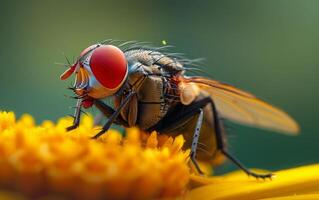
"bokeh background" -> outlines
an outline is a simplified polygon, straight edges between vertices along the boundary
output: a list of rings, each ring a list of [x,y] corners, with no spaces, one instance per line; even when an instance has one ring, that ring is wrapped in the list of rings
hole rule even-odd
[[[176,46],[175,51],[185,53],[191,58],[206,57],[204,69],[215,78],[251,92],[286,110],[301,124],[302,132],[298,137],[291,137],[258,129],[227,123],[230,128],[228,132],[231,150],[246,166],[273,170],[319,162],[319,135],[318,131],[319,95],[319,0],[277,0],[251,1],[245,0],[203,1],[60,1],[11,1],[1,2],[0,13],[0,70],[0,110],[14,110],[18,116],[24,113],[30,113],[40,122],[45,119],[55,120],[74,111],[68,108],[74,105],[75,101],[64,96],[72,94],[65,89],[72,81],[61,82],[58,76],[66,69],[53,63],[58,62],[66,62],[63,53],[71,59],[77,57],[81,50],[93,43],[111,38],[115,39],[148,41],[160,46],[162,40],[166,40],[168,44]],[[235,169],[234,165],[229,163],[217,169],[219,173]]]

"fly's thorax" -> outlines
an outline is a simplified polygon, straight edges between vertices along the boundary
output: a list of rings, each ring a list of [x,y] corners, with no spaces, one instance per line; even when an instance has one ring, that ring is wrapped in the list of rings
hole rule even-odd
[[[175,97],[179,97],[175,95],[176,89],[169,80],[165,75],[160,73],[156,74],[154,73],[155,69],[155,66],[146,66],[144,65],[134,69],[134,65],[129,65],[131,71],[128,76],[127,83],[125,86],[124,91],[128,89],[132,90],[136,93],[134,101],[131,101],[126,108],[125,107],[121,113],[123,119],[128,120],[128,124],[132,124],[136,123],[141,129],[146,130],[159,122],[170,110],[178,101]],[[118,97],[115,104],[117,106],[124,97]],[[122,93],[118,95],[122,96]]]
[[[161,71],[158,73],[165,73],[173,75],[174,74],[184,71],[183,65],[175,58],[168,55],[164,55],[163,53],[157,51],[145,49],[133,49],[135,50],[130,50],[125,52],[126,57],[129,64],[129,65],[134,66],[134,65],[139,66],[143,66],[152,67],[147,69],[154,71],[152,72],[156,73],[156,69],[157,70]],[[140,65],[135,65],[138,64]]]

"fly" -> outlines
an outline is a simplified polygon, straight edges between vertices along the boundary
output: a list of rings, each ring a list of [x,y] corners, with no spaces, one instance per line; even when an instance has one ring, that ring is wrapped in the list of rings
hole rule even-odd
[[[202,174],[202,172],[196,160],[202,160],[214,162],[221,156],[226,157],[249,175],[259,178],[271,178],[272,174],[258,174],[249,170],[226,149],[226,136],[222,119],[227,119],[242,124],[258,127],[289,134],[296,134],[300,131],[298,124],[285,112],[257,98],[253,95],[227,84],[199,76],[186,76],[185,72],[190,70],[189,66],[192,64],[190,60],[178,58],[177,54],[165,52],[166,46],[157,48],[146,47],[137,42],[127,42],[117,45],[105,43],[95,44],[82,51],[79,57],[61,76],[62,80],[66,79],[74,73],[76,77],[72,89],[77,96],[77,103],[75,111],[73,125],[67,128],[68,132],[79,126],[82,107],[87,108],[94,106],[100,110],[108,119],[101,130],[93,137],[95,139],[104,134],[113,123],[127,127],[137,126],[146,131],[156,131],[161,134],[175,135],[182,133],[186,141],[185,148],[191,148],[190,158],[198,172]],[[103,100],[108,97],[113,97],[114,107],[107,105]]]

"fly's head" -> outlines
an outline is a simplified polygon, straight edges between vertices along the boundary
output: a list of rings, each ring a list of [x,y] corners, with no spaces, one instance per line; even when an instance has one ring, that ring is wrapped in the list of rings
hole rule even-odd
[[[101,99],[110,96],[114,95],[121,87],[124,83],[127,78],[128,70],[127,66],[127,62],[124,53],[120,49],[112,45],[95,44],[89,47],[82,51],[79,57],[75,63],[60,76],[61,80],[64,80],[71,76],[75,72],[75,82],[72,88],[76,94],[79,98],[90,99]],[[85,107],[89,107],[89,105],[85,106]]]

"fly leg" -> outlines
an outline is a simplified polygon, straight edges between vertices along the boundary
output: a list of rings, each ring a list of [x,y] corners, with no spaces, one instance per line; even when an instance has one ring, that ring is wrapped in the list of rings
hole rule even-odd
[[[94,104],[96,108],[97,108],[102,112],[101,114],[108,118],[110,118],[116,111],[111,107],[102,101],[97,99],[98,100],[94,100]],[[119,125],[128,126],[127,122],[119,115],[118,115],[114,121],[114,123]]]
[[[200,130],[202,125],[203,119],[203,110],[201,109],[199,109],[199,115],[197,121],[192,143],[190,157],[195,167],[199,174],[204,174],[200,168],[196,160],[196,154],[198,142],[200,134]]]
[[[65,129],[68,131],[70,131],[77,128],[79,126],[80,120],[81,111],[82,103],[82,99],[78,99],[77,102],[75,109],[75,114],[74,112],[73,119],[74,117],[73,125],[70,126]]]
[[[256,178],[263,178],[263,179],[267,178],[271,178],[273,174],[270,173],[266,174],[258,174],[253,172],[248,169],[235,157],[230,154],[226,149],[223,142],[223,136],[222,131],[223,131],[221,122],[220,121],[216,107],[213,100],[209,97],[202,99],[208,101],[211,105],[212,110],[214,118],[214,124],[216,136],[217,146],[218,149],[230,160],[247,174],[247,175],[252,176]]]
[[[197,107],[196,103],[194,108],[193,106],[189,107],[192,109],[188,110],[184,110],[186,111],[179,113],[182,115],[180,116],[179,116],[175,119],[176,121],[167,127],[165,128],[176,127],[175,125],[181,124],[186,121],[192,118],[194,115],[199,114],[197,120],[196,126],[194,132],[192,143],[191,147],[190,158],[196,169],[198,173],[202,175],[204,174],[200,168],[200,167],[196,159],[196,155],[198,143],[200,135],[200,131],[203,121],[203,111],[201,107]]]
[[[112,124],[116,119],[120,113],[120,112],[125,105],[130,101],[131,97],[135,94],[134,92],[130,92],[126,98],[122,101],[120,105],[114,113],[110,116],[108,120],[103,127],[101,131],[94,136],[93,135],[92,139],[96,139],[102,135],[109,129]]]

